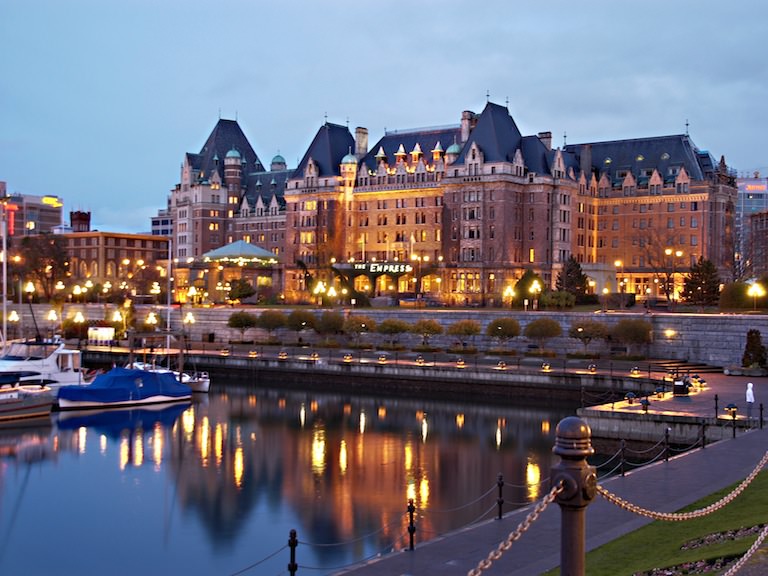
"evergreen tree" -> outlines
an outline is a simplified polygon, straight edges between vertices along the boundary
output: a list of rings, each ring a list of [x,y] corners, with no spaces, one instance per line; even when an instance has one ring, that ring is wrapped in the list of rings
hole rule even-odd
[[[588,277],[583,272],[579,263],[572,254],[566,262],[563,269],[559,272],[556,281],[556,290],[568,292],[579,298],[585,295],[588,289]]]
[[[247,279],[241,278],[231,280],[230,285],[229,300],[244,300],[254,295],[256,291]]]
[[[759,330],[755,329],[750,329],[747,334],[746,347],[742,359],[742,367],[764,367],[768,362],[768,355],[765,347],[762,343],[761,334]]]
[[[684,280],[684,288],[682,294],[682,298],[687,302],[700,306],[708,306],[717,304],[720,297],[720,287],[721,281],[716,267],[710,260],[700,257],[698,261],[691,266],[690,273]]]

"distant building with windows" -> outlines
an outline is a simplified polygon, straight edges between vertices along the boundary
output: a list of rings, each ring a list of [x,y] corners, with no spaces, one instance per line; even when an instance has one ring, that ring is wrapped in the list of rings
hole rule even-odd
[[[42,233],[52,233],[57,227],[62,225],[63,211],[63,202],[58,196],[50,195],[41,196],[15,193],[8,194],[6,182],[0,182],[0,197],[4,198],[8,219],[8,232],[11,237],[15,236],[34,235]]]
[[[738,194],[735,219],[736,257],[737,277],[746,279],[759,277],[766,272],[766,264],[765,255],[767,243],[765,222],[768,217],[768,178],[761,178],[757,175],[753,178],[737,178]]]

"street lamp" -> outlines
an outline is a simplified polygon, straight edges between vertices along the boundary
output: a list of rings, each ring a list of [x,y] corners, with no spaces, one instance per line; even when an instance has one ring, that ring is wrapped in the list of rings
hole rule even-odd
[[[537,311],[538,307],[538,296],[541,291],[541,286],[538,280],[534,280],[530,287],[530,291],[533,297],[533,305],[532,309]]]
[[[47,316],[47,320],[51,323],[51,338],[53,338],[55,331],[55,325],[58,319],[57,315],[56,310],[52,309],[48,312]]]
[[[82,327],[85,322],[85,319],[81,311],[78,311],[75,316],[73,320],[76,326],[77,335],[78,339],[78,350],[81,346],[82,334]]]
[[[515,294],[514,290],[511,285],[508,285],[504,291],[504,297],[509,301],[510,309],[513,305],[513,302]]]
[[[613,263],[617,269],[617,277],[618,289],[620,296],[620,308],[623,309],[624,307],[624,290],[625,288],[623,274],[623,264],[622,260],[617,260]]]
[[[184,337],[187,348],[189,351],[189,342],[191,331],[191,329],[195,322],[195,318],[192,312],[190,311],[186,313],[183,319],[184,329]]]
[[[672,271],[671,278],[671,290],[668,281],[667,290],[667,295],[670,305],[670,310],[672,310],[674,306],[675,296],[675,291],[676,259],[683,256],[683,250],[674,250],[671,248],[665,248],[665,255],[671,259],[671,267]]]
[[[737,411],[738,409],[735,403],[730,403],[725,407],[725,411],[729,413],[732,419],[732,423],[733,437],[734,439],[736,436],[736,427]]]
[[[19,320],[20,322],[20,317],[17,311],[13,310],[9,313],[8,317],[8,321],[11,322],[14,327],[18,326]],[[14,333],[18,332],[16,331],[18,330],[14,329]]]
[[[753,310],[757,311],[756,310],[756,302],[758,297],[762,298],[766,293],[765,289],[758,283],[754,283],[749,287],[748,291],[748,295],[753,297]]]
[[[112,319],[113,322],[118,323],[122,322],[123,326],[123,333],[124,333],[126,329],[125,320],[124,316],[122,315],[120,311],[116,309],[113,314]]]

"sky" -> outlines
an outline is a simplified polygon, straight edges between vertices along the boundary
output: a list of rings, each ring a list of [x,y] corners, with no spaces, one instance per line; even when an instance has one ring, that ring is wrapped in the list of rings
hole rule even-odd
[[[151,216],[166,205],[169,192],[178,182],[185,152],[198,153],[219,118],[236,119],[265,165],[279,152],[294,168],[324,121],[367,127],[371,147],[386,130],[458,124],[463,110],[482,111],[487,100],[506,104],[523,134],[552,131],[554,147],[574,143],[690,133],[693,142],[743,175],[768,174],[765,140],[768,75],[765,27],[768,20],[768,1],[742,0],[727,3],[702,0],[589,1],[525,0],[376,2],[369,0],[231,0],[224,2],[193,0],[3,0],[0,4],[0,175],[10,193],[60,196],[68,223],[70,210],[91,211],[93,229],[120,232],[149,232]]]

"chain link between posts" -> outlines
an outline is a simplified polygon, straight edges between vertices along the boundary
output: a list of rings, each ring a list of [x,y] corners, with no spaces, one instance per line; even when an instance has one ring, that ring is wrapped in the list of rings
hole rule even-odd
[[[750,548],[728,571],[723,574],[723,576],[734,576],[740,569],[751,557],[758,549],[768,535],[768,526],[766,526]]]
[[[511,532],[505,540],[499,544],[497,548],[491,551],[486,558],[480,561],[476,567],[468,572],[467,576],[479,576],[487,569],[491,567],[493,561],[500,559],[504,552],[510,549],[513,543],[521,537],[564,489],[564,485],[562,481],[556,486],[554,486],[546,496],[539,502],[531,513],[519,524],[515,530]]]
[[[656,520],[669,521],[683,521],[703,517],[720,509],[732,501],[744,491],[755,478],[762,469],[768,462],[768,450],[758,464],[742,483],[741,483],[730,493],[718,501],[702,509],[681,513],[671,513],[659,512],[646,509],[631,503],[612,493],[600,485],[597,486],[597,492],[605,499],[621,508],[636,514]]]

